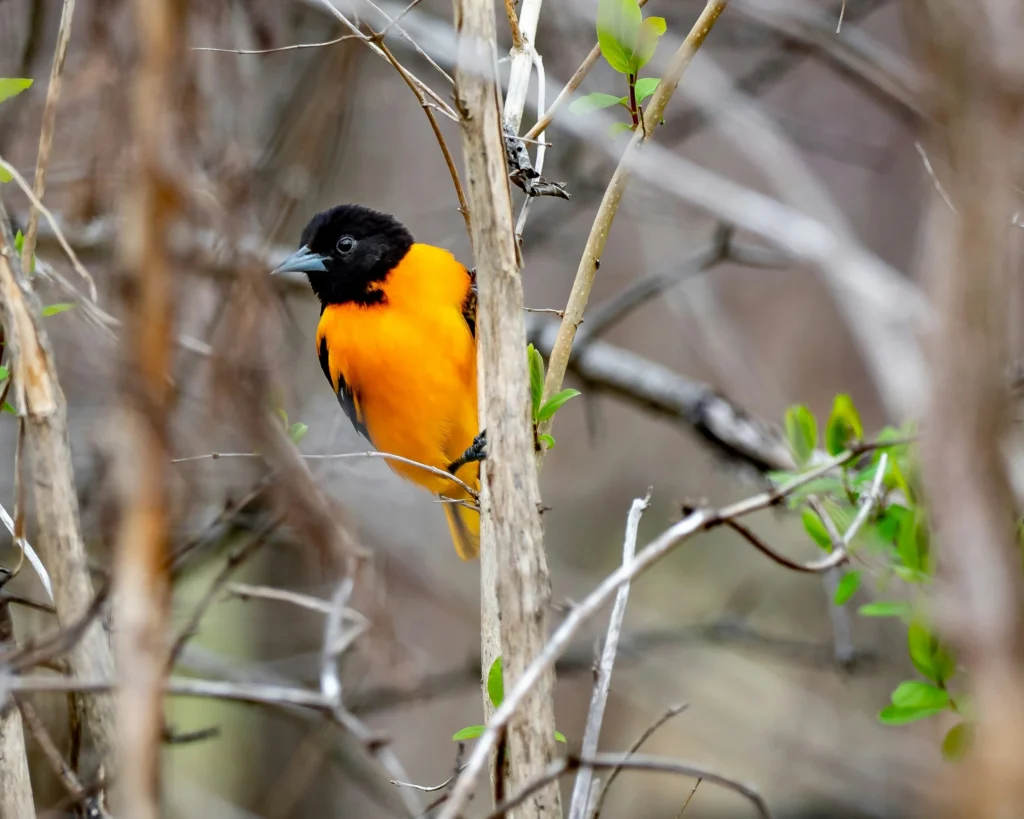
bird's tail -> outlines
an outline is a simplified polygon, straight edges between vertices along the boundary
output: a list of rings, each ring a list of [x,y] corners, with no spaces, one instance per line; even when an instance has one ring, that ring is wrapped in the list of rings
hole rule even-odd
[[[460,558],[466,561],[475,559],[479,556],[480,542],[480,516],[478,511],[458,503],[445,503],[443,506],[455,549]]]

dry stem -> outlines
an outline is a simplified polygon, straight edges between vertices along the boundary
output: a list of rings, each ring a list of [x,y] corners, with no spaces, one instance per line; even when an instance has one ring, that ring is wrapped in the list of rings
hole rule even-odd
[[[44,110],[33,189],[36,199],[42,200],[45,189],[46,174],[52,148],[57,106],[60,97],[61,81],[70,35],[76,0],[64,0],[60,22],[57,43],[53,59]],[[22,269],[31,270],[31,262],[35,247],[39,216],[39,211],[32,205],[29,214],[29,218],[24,237],[22,256]]]
[[[160,750],[163,731],[163,687],[168,654],[165,645],[169,599],[169,528],[166,472],[171,391],[168,381],[173,350],[172,335],[173,314],[172,279],[167,234],[179,208],[175,171],[170,165],[173,135],[177,133],[178,86],[186,64],[184,41],[186,5],[180,0],[138,1],[135,12],[142,57],[135,86],[133,127],[138,156],[135,185],[126,200],[122,248],[121,290],[125,306],[124,359],[122,377],[122,437],[118,451],[117,473],[122,510],[116,554],[116,636],[121,684],[118,699],[119,735],[123,765],[117,773],[117,813],[137,819],[157,819],[160,814]]]
[[[634,154],[641,149],[659,122],[686,69],[727,4],[727,0],[709,0],[704,10],[675,54],[644,115],[642,127],[636,129],[607,187],[590,232],[576,275],[549,362],[544,389],[545,402],[560,390],[569,361],[576,332],[582,320],[583,315],[609,233],[631,175],[630,162]],[[541,423],[539,433],[549,434],[553,421],[549,420]]]
[[[462,125],[468,192],[474,216],[472,235],[478,287],[478,390],[482,428],[487,429],[489,456],[482,469],[482,540],[481,560],[482,656],[485,671],[500,652],[507,686],[519,678],[544,646],[550,585],[539,514],[540,501],[529,416],[522,289],[518,269],[496,74],[496,46],[492,4],[486,0],[454,0],[455,27],[459,36],[457,82],[460,109],[466,112]],[[515,791],[542,772],[554,753],[553,674],[549,668],[507,732],[508,769],[505,786]],[[558,788],[551,787],[531,797],[529,806],[513,816],[559,816]],[[526,57],[527,80],[531,63]],[[505,111],[516,122],[515,112]]]

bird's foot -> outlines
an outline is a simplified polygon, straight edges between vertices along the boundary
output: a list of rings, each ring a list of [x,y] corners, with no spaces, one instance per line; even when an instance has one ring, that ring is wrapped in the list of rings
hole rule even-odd
[[[483,430],[475,437],[473,442],[459,458],[451,463],[448,467],[448,471],[453,475],[464,466],[469,463],[483,461],[488,457],[486,435],[486,430]]]

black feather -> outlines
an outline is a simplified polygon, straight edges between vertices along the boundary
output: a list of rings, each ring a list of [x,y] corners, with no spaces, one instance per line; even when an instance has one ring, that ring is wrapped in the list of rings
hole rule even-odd
[[[340,405],[358,433],[372,443],[368,430],[361,419],[356,405],[354,393],[350,389],[343,377],[339,372],[336,393]],[[333,390],[335,386],[331,375],[329,363],[329,354],[326,338],[321,338],[319,353],[319,360],[323,371]]]

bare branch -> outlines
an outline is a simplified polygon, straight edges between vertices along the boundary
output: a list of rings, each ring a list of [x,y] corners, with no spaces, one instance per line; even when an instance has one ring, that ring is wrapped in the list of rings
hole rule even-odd
[[[11,354],[11,371],[19,414],[24,418],[26,442],[38,525],[37,547],[51,578],[59,623],[64,626],[81,621],[91,610],[95,597],[79,520],[79,511],[66,424],[66,405],[57,378],[52,350],[41,323],[38,303],[22,273],[13,245],[6,210],[0,205],[0,312],[5,332],[5,346]],[[68,657],[71,673],[76,678],[109,678],[114,667],[110,646],[101,624],[89,619]],[[97,697],[84,700],[85,722],[96,746],[101,764],[110,771],[116,768],[116,749],[113,707],[108,698]]]
[[[17,707],[9,707],[6,697],[0,696],[0,819],[24,819],[35,815],[33,793],[30,778],[27,753],[23,728],[22,716]],[[14,630],[8,601],[0,599],[0,653],[14,647]]]
[[[572,96],[601,55],[600,45],[596,43],[587,56],[551,104],[524,136],[523,140],[537,139],[553,121],[555,114],[562,105]],[[648,0],[638,0],[638,6],[642,8]]]
[[[550,582],[539,511],[540,498],[528,401],[522,285],[514,236],[496,63],[496,39],[492,3],[488,0],[452,0],[458,44],[457,93],[464,116],[461,124],[469,194],[474,215],[472,240],[478,287],[477,366],[480,425],[487,432],[488,458],[481,467],[481,637],[483,669],[487,670],[500,653],[506,686],[519,678],[545,645]],[[497,770],[495,779],[514,789],[541,772],[554,753],[553,673],[547,668],[541,682],[526,700],[526,707],[507,732],[507,771]],[[507,101],[504,122],[517,132],[532,64],[532,46],[541,0],[525,0],[519,26],[525,39],[523,49],[513,55],[513,70],[523,98]],[[558,789],[551,787],[532,801],[530,810],[560,813]],[[484,693],[484,712],[491,707]]]
[[[753,418],[743,409],[708,385],[683,376],[666,367],[626,350],[598,340],[589,341],[581,348],[574,348],[568,368],[592,389],[597,388],[654,412],[690,432],[694,432],[726,457],[751,465],[759,472],[793,469],[794,464],[787,444],[779,429]],[[528,320],[528,338],[542,354],[548,355],[557,337],[557,323],[532,316]]]
[[[488,815],[486,819],[500,819],[512,808],[526,800],[532,793],[577,768],[586,767],[597,769],[628,769],[667,773],[695,778],[713,783],[740,794],[750,801],[763,819],[772,819],[772,814],[757,790],[752,786],[731,778],[699,765],[666,758],[642,756],[626,756],[615,754],[597,754],[591,757],[565,757],[555,761],[550,765],[544,775],[528,785],[524,790],[509,799]]]
[[[33,191],[35,200],[43,200],[46,177],[52,146],[55,127],[57,106],[60,96],[62,75],[70,36],[76,0],[64,0],[60,21],[57,42],[54,54],[42,121]],[[28,224],[24,236],[21,265],[23,269],[31,269],[31,262],[35,249],[39,212],[33,204],[30,208]]]
[[[684,704],[679,704],[670,707],[657,716],[653,722],[647,726],[630,747],[623,758],[628,759],[664,724],[687,709],[688,705]],[[597,795],[589,800],[589,804],[593,806],[586,819],[598,819],[603,805],[611,786],[622,770],[622,766],[618,766],[613,769]]]
[[[631,175],[630,162],[632,155],[642,147],[659,122],[686,69],[725,7],[727,0],[710,0],[671,61],[669,66],[643,116],[643,127],[636,129],[608,185],[591,229],[576,275],[566,308],[566,317],[562,320],[550,357],[544,387],[544,400],[548,399],[560,390],[569,362],[576,333],[582,318],[611,227]],[[540,423],[539,433],[550,434],[552,419]]]
[[[611,679],[624,620],[630,586],[627,582],[618,590],[610,618],[601,658],[596,670],[594,685],[581,747],[581,756],[590,757],[597,753],[603,719],[610,689]],[[589,814],[589,797],[592,790],[593,768],[584,766],[580,771],[574,783],[568,819],[585,819]],[[634,559],[640,519],[650,502],[651,492],[650,488],[645,498],[634,499],[627,517],[622,564],[627,565]]]
[[[125,308],[121,403],[121,440],[116,454],[115,473],[121,507],[116,554],[115,635],[120,681],[117,700],[121,763],[116,770],[115,812],[138,819],[159,819],[162,772],[160,753],[164,727],[162,690],[169,657],[165,644],[170,597],[169,548],[169,509],[167,475],[169,413],[173,399],[169,378],[173,351],[174,296],[173,277],[167,243],[167,228],[178,216],[182,194],[177,182],[180,174],[172,162],[177,150],[173,140],[180,131],[178,118],[188,63],[186,52],[187,4],[181,0],[139,0],[134,4],[140,54],[134,89],[132,112],[133,139],[137,158],[132,187],[124,202],[125,222],[121,235],[120,289]]]

